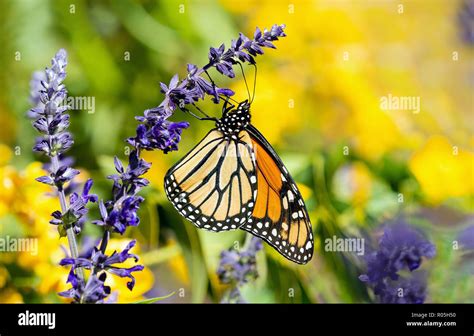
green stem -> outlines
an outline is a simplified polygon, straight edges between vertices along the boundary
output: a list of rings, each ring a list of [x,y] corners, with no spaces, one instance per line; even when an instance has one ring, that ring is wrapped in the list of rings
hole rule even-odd
[[[72,258],[77,259],[79,254],[76,238],[72,227],[66,228],[66,233],[69,247]],[[61,211],[64,215],[68,211],[68,207],[64,190],[57,188],[59,196]],[[59,160],[57,155],[51,157],[52,169],[53,173],[57,171],[59,167]],[[82,268],[76,268],[78,279],[83,282],[85,278],[84,273]]]
[[[243,245],[242,250],[247,250],[249,247],[251,243],[253,235],[250,233],[246,232],[246,238],[245,236],[244,247]]]

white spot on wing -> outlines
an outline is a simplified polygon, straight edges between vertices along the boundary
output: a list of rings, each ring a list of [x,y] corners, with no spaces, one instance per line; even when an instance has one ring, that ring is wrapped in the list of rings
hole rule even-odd
[[[292,191],[290,190],[288,190],[288,193],[287,193],[289,201],[292,202],[294,201],[294,196]]]

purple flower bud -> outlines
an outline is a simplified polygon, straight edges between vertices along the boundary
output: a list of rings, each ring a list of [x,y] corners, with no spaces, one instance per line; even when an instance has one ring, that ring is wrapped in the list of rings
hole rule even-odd
[[[221,252],[219,267],[217,271],[218,276],[221,282],[227,284],[233,284],[237,286],[243,285],[251,280],[256,279],[258,276],[256,265],[256,253],[262,249],[263,245],[260,239],[256,237],[252,237],[249,245],[247,249],[243,251],[239,251],[232,249]]]

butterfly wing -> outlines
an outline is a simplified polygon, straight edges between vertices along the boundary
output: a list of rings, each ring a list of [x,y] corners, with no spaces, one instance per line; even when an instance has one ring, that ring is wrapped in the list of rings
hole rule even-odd
[[[288,259],[297,263],[304,264],[310,260],[313,254],[313,238],[310,220],[302,197],[293,179],[280,159],[269,143],[255,127],[250,125],[246,128],[250,135],[256,160],[256,170],[258,190],[252,216],[241,228],[263,239]]]
[[[251,146],[251,139],[247,131],[241,131],[236,139],[225,137],[218,129],[213,129],[185,156],[168,171],[165,177],[165,189],[167,196],[177,210],[187,219],[194,223],[197,227],[217,232],[222,231],[236,229],[245,223],[252,213],[256,198],[257,186],[255,159]]]

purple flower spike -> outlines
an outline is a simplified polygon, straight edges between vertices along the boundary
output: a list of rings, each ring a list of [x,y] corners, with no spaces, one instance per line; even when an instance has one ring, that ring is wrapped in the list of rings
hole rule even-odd
[[[360,280],[369,284],[374,289],[374,294],[378,295],[382,302],[398,301],[398,299],[390,299],[396,289],[403,285],[408,288],[414,288],[412,285],[416,283],[416,287],[420,287],[422,282],[421,277],[416,280],[405,279],[401,278],[399,273],[404,270],[413,272],[419,268],[422,262],[423,258],[432,258],[436,255],[436,250],[434,245],[424,238],[422,234],[402,221],[386,227],[382,236],[379,242],[379,249],[371,253],[366,257],[367,269],[367,273],[359,276]],[[420,298],[425,296],[421,295],[415,296]],[[425,292],[420,289],[416,292]],[[401,295],[406,299],[408,297]]]
[[[256,267],[256,253],[263,248],[262,241],[256,237],[252,237],[249,245],[246,250],[240,251],[233,249],[221,252],[219,267],[217,271],[218,276],[221,282],[227,284],[234,284],[239,286],[244,284],[257,277],[258,275]]]
[[[230,48],[226,50],[225,44],[221,44],[218,48],[210,48],[208,57],[210,62],[200,69],[195,64],[187,64],[188,75],[181,82],[177,75],[173,76],[169,84],[160,83],[161,92],[165,95],[164,100],[156,107],[145,111],[144,115],[136,118],[142,123],[137,128],[135,137],[130,138],[126,141],[136,148],[148,150],[159,149],[166,153],[177,150],[181,137],[182,130],[188,127],[188,123],[181,122],[175,123],[167,120],[178,108],[187,112],[187,105],[194,104],[208,95],[216,105],[220,103],[220,99],[234,95],[232,90],[219,87],[205,76],[210,68],[214,68],[223,75],[230,78],[235,78],[234,66],[240,62],[255,64],[255,56],[263,54],[263,48],[276,48],[272,42],[284,36],[284,25],[275,25],[270,29],[261,31],[258,27],[254,34],[254,38],[250,39],[241,33],[236,40],[232,40]]]
[[[30,83],[31,88],[30,99],[34,106],[27,114],[31,117],[35,119],[32,126],[44,135],[38,139],[34,147],[34,151],[42,152],[51,157],[58,155],[66,151],[72,146],[73,142],[71,135],[65,131],[69,126],[69,115],[63,113],[67,111],[69,107],[63,103],[67,96],[67,91],[65,87],[62,83],[66,76],[67,55],[64,49],[60,49],[52,60],[52,66],[43,72],[35,72]]]
[[[219,267],[218,266],[217,274],[222,284],[229,284],[232,286],[229,292],[224,298],[222,302],[225,303],[244,303],[245,301],[241,295],[239,287],[251,281],[255,280],[258,276],[256,261],[256,256],[257,252],[264,248],[261,239],[254,236],[252,236],[247,248],[241,251],[231,249],[221,252]]]

